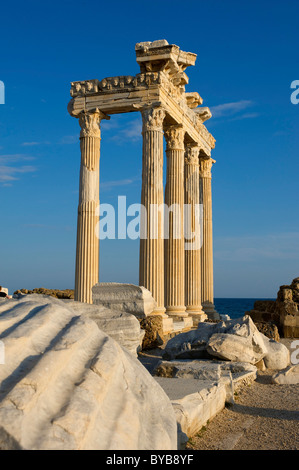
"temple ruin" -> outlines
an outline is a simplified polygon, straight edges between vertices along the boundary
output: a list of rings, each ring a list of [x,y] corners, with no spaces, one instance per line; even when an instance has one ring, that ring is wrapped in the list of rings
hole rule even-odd
[[[81,161],[77,235],[75,290],[75,300],[92,304],[92,287],[99,282],[99,241],[94,231],[99,219],[98,211],[100,182],[99,173],[101,130],[101,121],[119,113],[138,112],[142,113],[143,161],[141,202],[147,210],[143,222],[147,236],[140,239],[140,255],[139,284],[151,292],[157,304],[154,314],[162,315],[165,320],[172,319],[183,321],[187,327],[204,319],[218,317],[213,301],[213,260],[211,171],[214,161],[210,153],[215,146],[215,140],[203,123],[212,116],[208,107],[201,107],[202,99],[197,92],[185,92],[188,77],[185,72],[186,68],[195,64],[196,54],[182,51],[178,46],[170,44],[165,40],[137,43],[135,49],[140,72],[134,76],[121,76],[75,82],[71,84],[71,100],[68,107],[70,115],[79,119],[80,131]],[[202,247],[185,251],[183,231],[180,237],[175,237],[171,229],[174,222],[171,212],[169,218],[169,237],[164,239],[164,218],[161,210],[151,217],[151,205],[178,205],[181,209],[181,228],[184,224],[184,204],[203,205]],[[163,186],[163,137],[166,141],[167,168],[165,194]],[[154,224],[157,236],[151,238],[150,231]],[[194,210],[188,223],[194,225]]]

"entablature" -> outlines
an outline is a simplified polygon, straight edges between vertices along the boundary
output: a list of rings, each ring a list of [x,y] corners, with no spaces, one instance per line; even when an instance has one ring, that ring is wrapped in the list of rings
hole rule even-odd
[[[148,43],[138,43],[135,48],[137,59],[141,72],[133,76],[124,76],[108,77],[101,80],[89,80],[72,82],[70,94],[72,98],[68,108],[71,115],[78,117],[83,111],[87,112],[98,109],[107,115],[140,111],[145,107],[162,107],[166,112],[168,121],[173,124],[182,124],[185,130],[187,142],[199,144],[206,155],[210,157],[211,151],[215,146],[215,140],[203,123],[212,116],[208,107],[201,107],[202,99],[197,92],[185,93],[185,84],[189,81],[184,71],[187,67],[195,64],[196,54],[184,52],[177,45],[170,45],[164,40]]]

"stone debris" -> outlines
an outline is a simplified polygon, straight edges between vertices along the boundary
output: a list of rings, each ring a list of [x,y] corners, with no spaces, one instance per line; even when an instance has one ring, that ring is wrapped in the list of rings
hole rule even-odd
[[[177,446],[177,428],[175,415],[170,401],[159,385],[133,356],[102,331],[85,315],[79,315],[68,303],[46,296],[24,296],[20,299],[2,301],[0,307],[0,338],[5,347],[5,364],[0,366],[0,438],[1,448],[12,449],[18,448],[34,450],[82,450],[86,449],[103,450],[175,450]]]
[[[25,289],[21,289],[14,292],[14,296],[18,298],[22,296],[23,295],[34,294],[47,295],[55,298],[62,299],[74,299],[74,290],[70,289],[61,290],[57,289],[49,289],[41,287],[42,288],[36,288],[32,290]]]
[[[252,320],[248,315],[237,319],[226,322],[212,323],[203,323],[199,324],[197,329],[184,333],[173,338],[167,343],[163,356],[164,359],[169,360],[176,359],[209,358],[213,357],[224,360],[245,362],[255,364],[264,359],[265,367],[277,369],[284,368],[289,364],[290,359],[288,350],[284,345],[271,340],[258,331]]]
[[[272,376],[272,383],[277,384],[299,384],[299,364],[295,365],[291,365],[285,369],[280,371]]]
[[[299,277],[294,279],[290,285],[285,285],[281,286],[277,294],[277,299],[274,301],[256,301],[254,304],[254,309],[245,313],[250,315],[254,322],[270,322],[276,325],[282,337],[289,338],[295,338],[299,337]]]
[[[260,322],[254,322],[259,332],[260,332],[267,337],[277,342],[281,341],[280,340],[280,337],[278,329],[276,325],[272,322],[271,321],[267,322],[262,321]]]

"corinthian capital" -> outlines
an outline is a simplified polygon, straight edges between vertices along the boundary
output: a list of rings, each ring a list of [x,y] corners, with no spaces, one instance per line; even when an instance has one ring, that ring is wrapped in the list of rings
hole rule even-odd
[[[216,161],[210,158],[209,159],[203,158],[199,158],[199,172],[201,177],[204,178],[211,178],[211,170],[212,166]]]
[[[199,161],[199,146],[189,145],[186,147],[185,154],[185,163],[191,165],[197,165],[198,167]]]
[[[146,108],[142,110],[143,130],[143,131],[154,130],[163,131],[163,122],[166,114],[164,109],[162,108]]]
[[[166,145],[166,150],[184,150],[184,139],[185,131],[183,127],[178,125],[174,125],[166,128],[165,133],[166,142],[167,146]]]
[[[80,128],[81,126],[80,138],[90,137],[101,138],[100,123],[102,119],[111,119],[99,110],[97,109],[92,112],[85,112],[80,113],[79,120]]]

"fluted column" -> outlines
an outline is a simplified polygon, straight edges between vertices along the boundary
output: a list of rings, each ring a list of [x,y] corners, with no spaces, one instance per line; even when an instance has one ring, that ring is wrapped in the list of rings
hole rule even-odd
[[[203,240],[201,252],[201,265],[202,269],[201,273],[202,279],[202,303],[203,309],[210,319],[219,318],[219,315],[216,311],[214,305],[214,294],[213,271],[213,244],[212,221],[212,199],[211,176],[211,169],[215,160],[210,158],[208,159],[201,157],[199,159],[200,187],[200,201],[203,205]]]
[[[143,128],[143,162],[141,203],[146,212],[141,212],[140,261],[139,274],[139,284],[147,288],[152,294],[157,303],[157,307],[153,314],[165,315],[164,298],[164,243],[163,230],[164,226],[163,195],[163,121],[165,117],[165,111],[161,108],[151,108],[142,110]]]
[[[185,222],[184,220],[185,228],[185,297],[186,311],[193,319],[194,324],[204,321],[207,317],[202,308],[201,301],[201,251],[200,251],[202,239],[201,234],[200,206],[199,167],[199,147],[190,145],[186,148],[185,157]]]
[[[97,210],[99,203],[99,176],[100,142],[101,138],[100,125],[101,119],[106,116],[98,110],[88,113],[83,112],[79,117],[79,123],[81,127],[80,139],[81,157],[79,196],[77,227],[76,271],[75,280],[75,300],[87,303],[92,303],[92,288],[99,280],[99,240],[96,234],[96,227],[99,220],[99,214]]]
[[[167,170],[165,194],[165,204],[169,211],[168,221],[168,232],[165,236],[165,290],[166,312],[169,316],[184,317],[188,316],[185,305],[184,258],[184,158],[184,136],[185,132],[182,126],[170,126],[165,129],[167,164]]]

